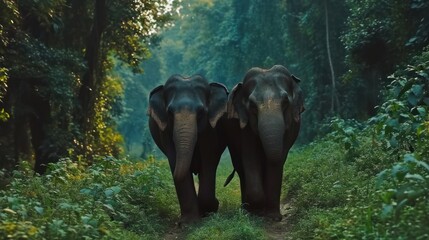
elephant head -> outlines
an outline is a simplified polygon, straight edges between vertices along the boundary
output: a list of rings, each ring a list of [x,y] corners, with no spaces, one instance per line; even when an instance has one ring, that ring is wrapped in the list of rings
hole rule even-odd
[[[259,68],[253,68],[248,71],[242,82],[236,85],[229,97],[228,104],[228,118],[235,118],[239,119],[241,129],[248,127],[255,134],[259,136],[268,160],[275,160],[284,159],[288,149],[285,149],[286,139],[284,139],[288,132],[297,132],[299,129],[301,118],[300,114],[304,111],[303,101],[303,95],[299,84],[300,80],[289,72],[285,67],[277,65],[268,70]]]
[[[227,97],[228,91],[222,84],[214,83],[209,84],[207,80],[201,76],[195,75],[189,78],[185,78],[179,75],[174,75],[169,78],[165,84],[157,87],[150,93],[148,113],[151,118],[153,118],[160,130],[170,132],[175,146],[176,158],[173,176],[176,181],[183,179],[185,175],[190,173],[190,167],[195,146],[197,141],[198,133],[203,132],[207,127],[215,128],[217,121],[226,113]]]

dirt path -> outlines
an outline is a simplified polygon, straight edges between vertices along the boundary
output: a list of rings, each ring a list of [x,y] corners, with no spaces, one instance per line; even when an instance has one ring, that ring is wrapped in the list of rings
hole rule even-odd
[[[281,205],[281,213],[283,217],[282,221],[278,222],[267,222],[265,225],[265,229],[269,238],[269,239],[278,240],[282,240],[286,239],[288,233],[291,226],[289,219],[290,221],[291,212],[293,209],[289,203],[285,203]]]
[[[173,240],[182,239],[182,238],[179,232],[178,231],[180,230],[175,230],[177,231],[171,231],[164,235],[163,238],[165,240]]]
[[[173,224],[162,238],[164,240],[180,240],[185,238],[184,235],[184,229],[182,229],[175,224],[174,226]]]

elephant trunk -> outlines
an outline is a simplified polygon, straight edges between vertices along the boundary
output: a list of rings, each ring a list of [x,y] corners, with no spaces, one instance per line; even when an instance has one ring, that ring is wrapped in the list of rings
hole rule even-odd
[[[258,121],[258,125],[259,135],[268,161],[275,162],[284,160],[284,140],[283,138],[285,130],[285,125],[282,112],[272,112],[264,113],[259,115]]]
[[[173,177],[175,181],[181,181],[190,173],[190,169],[197,137],[197,129],[196,114],[188,111],[183,111],[174,115],[174,119],[173,140],[175,145],[176,151],[176,161],[174,170]]]

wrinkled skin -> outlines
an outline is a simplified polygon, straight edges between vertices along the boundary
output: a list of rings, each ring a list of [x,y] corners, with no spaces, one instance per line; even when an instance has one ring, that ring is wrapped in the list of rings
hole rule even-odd
[[[249,211],[258,215],[263,215],[277,221],[282,219],[280,212],[280,198],[283,173],[283,167],[290,149],[294,143],[299,133],[301,118],[301,114],[304,110],[302,92],[298,84],[300,80],[294,76],[283,66],[277,65],[268,70],[257,68],[253,68],[248,71],[242,82],[236,85],[229,97],[228,104],[228,145],[234,167],[240,178],[243,207]]]
[[[193,222],[208,213],[217,211],[219,203],[215,196],[215,181],[216,171],[221,155],[226,147],[226,142],[221,140],[219,119],[225,120],[227,97],[228,92],[224,85],[213,83],[209,84],[206,79],[198,75],[187,78],[177,75],[172,75],[163,86],[159,86],[152,91],[149,98],[149,106],[148,111],[150,132],[155,142],[160,149],[168,158],[181,211],[181,216],[179,224]],[[193,172],[199,176],[199,187],[197,195],[192,176]]]

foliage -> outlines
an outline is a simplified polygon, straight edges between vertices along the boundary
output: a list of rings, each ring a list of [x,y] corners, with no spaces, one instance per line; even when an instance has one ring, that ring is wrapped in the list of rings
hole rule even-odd
[[[402,75],[392,75],[391,77],[393,80],[389,89],[390,94],[393,98],[385,102],[380,108],[380,113],[371,120],[376,124],[376,132],[381,141],[386,141],[386,147],[395,154],[400,155],[408,151],[414,152],[415,149],[418,149],[418,153],[423,156],[429,153],[428,144],[428,130],[429,90],[429,59],[426,51],[419,60],[423,60],[418,66],[410,66],[406,69],[406,73]]]
[[[427,237],[427,225],[429,220],[426,215],[428,194],[427,189],[428,178],[427,163],[416,159],[413,155],[405,155],[403,162],[399,162],[392,166],[392,160],[390,154],[386,154],[383,149],[372,143],[371,134],[367,132],[364,136],[359,136],[359,144],[353,158],[349,159],[342,143],[334,143],[330,140],[323,139],[292,154],[287,162],[285,171],[286,195],[295,210],[291,218],[293,227],[289,239],[361,239],[366,238],[389,239],[396,238],[400,236],[406,239],[423,239]]]
[[[422,161],[415,158],[414,154],[405,154],[403,161],[396,164],[390,169],[386,169],[378,175],[378,182],[386,186],[381,187],[382,210],[381,219],[389,223],[389,228],[385,228],[390,236],[408,236],[411,238],[427,238],[429,235],[425,226],[429,223],[429,219],[426,214],[428,210],[429,196],[429,166],[426,158]]]
[[[149,52],[147,46],[151,39],[156,38],[156,33],[171,21],[174,14],[173,8],[176,7],[176,1],[160,0],[152,0],[138,1],[128,0],[126,1],[110,1],[108,9],[109,16],[108,23],[111,27],[107,32],[105,37],[110,40],[106,45],[107,49],[114,52],[119,59],[133,67],[135,71],[139,71],[138,65],[149,56]]]
[[[428,190],[429,169],[427,157],[428,153],[427,114],[427,54],[427,50],[415,59],[417,66],[409,66],[404,72],[400,71],[391,77],[392,81],[386,93],[387,101],[379,107],[379,113],[365,124],[366,128],[362,129],[359,123],[337,119],[331,121],[332,132],[325,138],[301,150],[298,155],[293,154],[288,162],[285,174],[287,185],[287,197],[300,209],[295,214],[296,223],[291,238],[344,239],[390,239],[400,237],[406,239],[423,239],[428,237],[427,228],[429,221],[427,215],[429,194]],[[334,198],[333,204],[327,204]]]
[[[97,239],[101,238],[116,239],[149,239],[158,238],[165,226],[165,220],[175,218],[178,210],[170,177],[169,169],[164,162],[160,162],[152,158],[143,162],[134,162],[107,157],[99,159],[92,166],[87,169],[78,164],[65,159],[55,164],[50,164],[48,172],[45,176],[33,176],[33,172],[24,162],[21,169],[14,172],[14,177],[7,190],[3,190],[0,199],[1,216],[0,229],[0,237],[6,239],[72,239],[76,238]]]
[[[167,161],[160,161],[150,157],[144,161],[119,160],[111,157],[96,158],[93,165],[87,167],[67,159],[50,165],[46,174],[42,176],[35,175],[28,163],[22,162],[20,168],[14,171],[12,180],[5,190],[0,190],[0,237],[6,239],[73,239],[77,238],[94,239],[159,239],[170,234],[178,217],[180,212],[169,167]],[[203,219],[201,223],[190,226],[183,230],[172,230],[180,233],[178,237],[186,239],[216,238],[214,239],[266,239],[261,220],[249,215],[240,209],[240,196],[238,180],[234,179],[227,188],[222,187],[225,179],[232,169],[231,163],[224,158],[219,167],[217,182],[217,195],[220,201],[220,212]],[[0,177],[4,177],[5,172],[0,172]]]
[[[333,118],[330,122],[330,127],[331,131],[328,135],[328,137],[333,139],[333,141],[338,142],[344,144],[344,148],[349,154],[353,155],[357,149],[359,144],[357,131],[362,131],[362,125],[357,121],[353,119],[345,120],[338,118]]]
[[[122,112],[121,108],[123,92],[122,80],[112,73],[114,55],[134,71],[138,71],[138,64],[149,56],[147,45],[172,18],[174,1],[161,0],[139,1],[81,1],[77,0],[47,1],[13,1],[1,0],[0,11],[2,17],[0,21],[0,70],[0,98],[2,102],[0,108],[0,119],[5,120],[10,115],[7,122],[0,125],[2,155],[14,157],[2,157],[1,166],[11,169],[22,160],[41,162],[53,162],[62,157],[70,157],[77,159],[82,155],[90,164],[93,155],[118,155],[122,153],[122,138],[116,130],[116,121]],[[22,129],[19,134],[13,129]],[[99,38],[94,30],[99,30]]]
[[[6,92],[7,86],[7,69],[5,68],[0,68],[0,104],[3,102],[2,99],[4,96]],[[4,108],[0,108],[0,121],[5,121],[9,118],[9,114],[6,112],[5,112]]]

